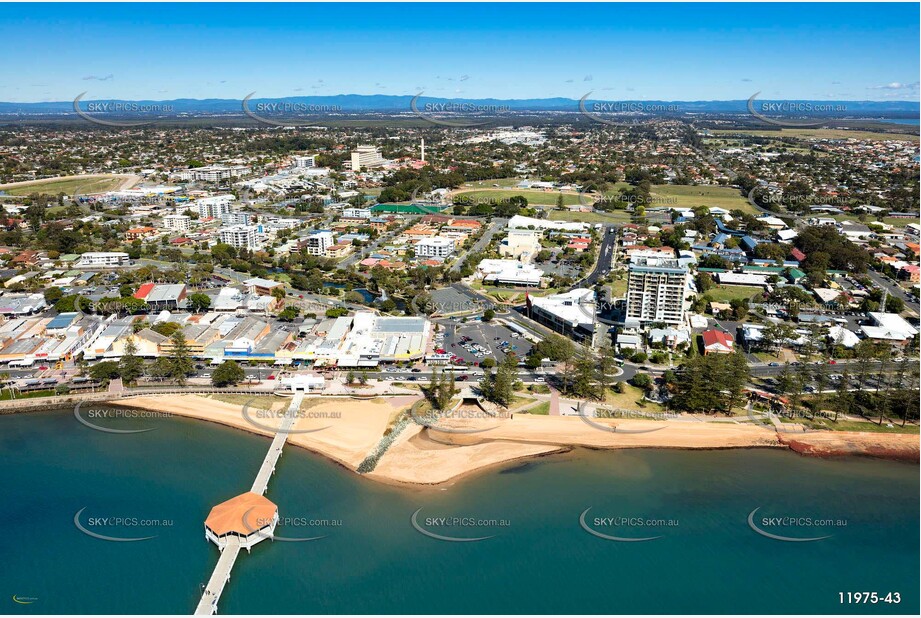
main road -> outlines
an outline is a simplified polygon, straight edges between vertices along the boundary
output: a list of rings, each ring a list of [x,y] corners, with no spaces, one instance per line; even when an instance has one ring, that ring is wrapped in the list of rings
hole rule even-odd
[[[615,225],[607,225],[603,227],[603,236],[600,244],[598,260],[592,272],[580,281],[573,285],[574,288],[585,287],[592,287],[602,278],[606,276],[612,269],[615,255],[617,236]]]

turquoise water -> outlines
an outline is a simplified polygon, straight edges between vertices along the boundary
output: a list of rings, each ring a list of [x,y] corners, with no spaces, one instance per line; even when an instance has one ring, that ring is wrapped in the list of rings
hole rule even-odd
[[[277,535],[295,537],[327,536],[314,542],[264,542],[238,561],[219,613],[918,613],[918,466],[864,459],[816,460],[781,451],[580,451],[481,473],[446,488],[394,488],[371,482],[313,455],[288,446],[268,491],[283,517],[306,520],[278,527]],[[69,411],[0,417],[0,450],[7,484],[0,510],[0,581],[6,594],[4,613],[191,613],[219,554],[203,537],[202,522],[212,505],[247,490],[270,441],[227,428],[183,419],[117,421],[119,427],[155,426],[156,432],[117,436],[85,429]],[[804,537],[832,534],[818,542],[781,542],[756,534],[747,524],[748,513],[760,506],[758,517],[787,515],[837,520],[834,526],[763,528],[775,534]],[[839,591],[901,592],[900,605],[839,605]],[[637,517],[677,524],[642,527],[596,525],[594,517]],[[83,507],[81,524],[106,536],[157,537],[141,542],[106,542],[80,533],[72,519]],[[418,521],[423,528],[446,537],[493,537],[480,542],[441,542],[415,531],[409,517],[421,507]],[[586,525],[609,536],[662,538],[645,542],[616,542],[592,536],[579,525],[579,514],[591,506]],[[486,526],[437,526],[426,518],[448,516],[491,520]],[[96,516],[160,520],[160,525],[135,526],[92,524]],[[27,606],[13,603],[11,596],[34,601]]]

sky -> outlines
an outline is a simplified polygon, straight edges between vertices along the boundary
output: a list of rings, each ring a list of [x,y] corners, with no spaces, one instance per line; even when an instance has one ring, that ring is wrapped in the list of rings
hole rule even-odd
[[[868,100],[919,100],[919,4],[880,4],[428,4],[237,4],[0,4],[0,102],[69,101],[84,91],[87,99],[241,99],[253,91],[259,97],[353,94],[389,94],[460,98],[578,98],[593,90],[592,100],[739,100],[760,92],[759,99]]]

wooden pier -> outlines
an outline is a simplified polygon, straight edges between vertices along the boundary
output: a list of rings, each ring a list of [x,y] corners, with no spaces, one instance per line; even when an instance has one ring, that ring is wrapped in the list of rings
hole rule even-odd
[[[239,539],[229,538],[221,553],[216,566],[202,594],[201,598],[195,611],[195,615],[211,615],[216,614],[220,597],[229,580],[234,565],[239,555],[241,547]],[[299,410],[304,398],[304,393],[296,393],[283,418],[280,426],[260,467],[250,491],[263,496],[267,490],[269,480],[274,472],[277,462],[281,455],[289,433],[297,419]]]

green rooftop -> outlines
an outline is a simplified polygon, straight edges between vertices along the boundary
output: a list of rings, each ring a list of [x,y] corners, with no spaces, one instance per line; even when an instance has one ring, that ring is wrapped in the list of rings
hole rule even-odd
[[[784,271],[783,267],[752,266],[751,266],[743,266],[743,272],[762,273],[780,274]]]
[[[413,204],[378,204],[371,207],[371,211],[377,213],[381,212],[405,214],[431,214],[441,212],[445,207],[429,206],[421,206]]]

